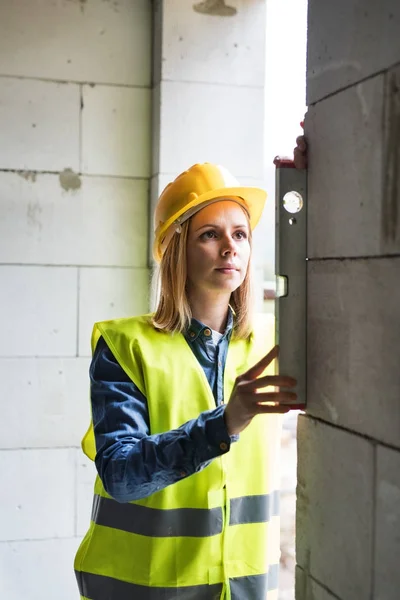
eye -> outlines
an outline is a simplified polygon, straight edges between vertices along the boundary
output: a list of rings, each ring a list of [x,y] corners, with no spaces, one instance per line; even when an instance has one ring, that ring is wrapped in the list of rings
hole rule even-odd
[[[213,239],[217,237],[216,232],[213,230],[208,230],[201,234],[200,238],[205,240],[209,239]]]
[[[239,240],[246,239],[247,239],[248,236],[246,231],[241,230],[239,230],[234,233],[234,237]]]

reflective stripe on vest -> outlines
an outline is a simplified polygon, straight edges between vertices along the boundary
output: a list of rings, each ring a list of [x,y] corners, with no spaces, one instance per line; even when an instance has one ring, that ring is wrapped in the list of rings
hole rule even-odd
[[[223,513],[221,507],[206,509],[187,508],[163,510],[151,508],[131,503],[121,504],[110,498],[94,495],[93,507],[91,520],[96,524],[150,537],[203,537],[221,534],[223,527]],[[279,492],[276,491],[268,495],[259,495],[230,499],[230,525],[267,522],[274,516],[279,515]]]
[[[269,567],[268,574],[249,576],[230,579],[231,600],[243,600],[262,599],[266,598],[267,592],[278,589],[279,565],[277,564],[271,564]]]
[[[222,590],[222,584],[192,586],[173,588],[150,587],[137,585],[96,574],[76,572],[79,590],[81,595],[92,600],[131,600],[135,598],[142,600],[219,600]],[[230,580],[231,600],[249,600],[265,598],[268,591],[277,589],[278,583],[279,564],[270,565],[268,574],[234,578]]]
[[[161,510],[130,503],[122,504],[112,499],[96,495],[93,502],[92,521],[96,524],[121,530],[140,535],[154,537],[206,537],[221,534],[223,527],[223,515],[221,507],[210,509],[193,509],[189,508]]]
[[[260,523],[270,521],[271,517],[279,516],[279,506],[280,500],[279,491],[275,490],[271,494],[248,496],[230,499],[230,518],[229,525],[235,525],[249,523]]]

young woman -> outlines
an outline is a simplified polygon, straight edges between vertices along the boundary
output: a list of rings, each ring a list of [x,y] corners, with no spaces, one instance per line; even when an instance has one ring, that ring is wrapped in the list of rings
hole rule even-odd
[[[251,258],[252,232],[261,215],[266,196],[264,190],[240,186],[224,168],[207,163],[190,167],[163,191],[155,211],[154,257],[160,264],[160,286],[158,304],[155,314],[96,323],[93,334],[93,358],[90,370],[92,423],[83,441],[84,452],[95,461],[97,472],[90,528],[76,555],[75,568],[81,598],[93,600],[255,600],[276,599],[279,550],[278,490],[276,473],[281,414],[296,407],[293,378],[274,374],[272,364],[279,350],[271,347],[273,335],[253,321],[251,310]]]

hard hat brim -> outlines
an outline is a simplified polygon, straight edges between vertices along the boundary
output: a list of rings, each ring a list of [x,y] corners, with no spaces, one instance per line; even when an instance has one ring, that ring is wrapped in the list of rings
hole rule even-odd
[[[165,238],[170,227],[176,223],[185,213],[202,204],[201,209],[205,207],[209,201],[209,203],[213,202],[219,199],[232,197],[242,200],[243,206],[248,213],[251,230],[254,230],[261,217],[267,196],[267,192],[261,188],[251,187],[224,187],[219,189],[215,189],[200,195],[186,205],[158,228],[155,233],[155,237],[153,249],[154,258],[160,262],[162,255],[161,246],[164,238]]]

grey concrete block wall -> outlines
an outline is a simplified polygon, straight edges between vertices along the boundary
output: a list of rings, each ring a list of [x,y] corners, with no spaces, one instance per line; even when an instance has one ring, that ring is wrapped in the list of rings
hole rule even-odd
[[[307,390],[308,414],[374,439],[400,448],[400,371],[399,367],[400,347],[400,257],[375,259],[310,261],[308,272],[308,333]]]
[[[334,0],[309,0],[309,12],[308,25],[309,29],[307,103],[310,105],[339,90],[352,85],[378,72],[386,70],[399,62],[400,50],[400,6],[397,0]]]
[[[310,106],[306,121],[310,157],[308,177],[307,362],[307,414],[299,419],[297,515],[297,600],[392,600],[399,597],[400,507],[400,368],[400,6],[397,0],[340,0],[336,2],[309,0],[307,96]]]
[[[297,563],[309,574],[343,600],[360,600],[369,598],[372,573],[374,472],[374,448],[370,442],[360,437],[306,417],[299,417],[298,432],[298,471],[296,532],[297,542]]]
[[[400,545],[400,452],[384,447],[378,447],[376,467],[376,480],[375,547],[374,570],[375,577],[374,590],[374,600],[398,600],[400,587],[400,571],[399,567]]]
[[[338,597],[327,590],[314,580],[310,574],[305,572],[304,570],[297,566],[295,573],[295,591],[296,599],[301,600],[338,600]]]
[[[310,149],[309,188],[309,213],[308,256],[312,258],[343,257],[364,257],[400,253],[400,219],[397,206],[396,193],[400,186],[399,150],[400,128],[400,68],[394,68],[336,94],[310,107],[307,117],[307,132],[312,143]]]

